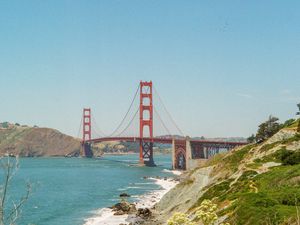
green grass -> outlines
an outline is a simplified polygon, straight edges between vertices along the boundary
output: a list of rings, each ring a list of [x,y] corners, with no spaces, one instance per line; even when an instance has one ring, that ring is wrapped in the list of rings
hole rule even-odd
[[[262,174],[258,174],[254,171],[250,170],[244,172],[243,174],[234,184],[230,185],[233,180],[228,180],[209,187],[203,195],[203,196],[199,198],[196,206],[201,204],[204,199],[213,199],[218,205],[229,201],[233,203],[227,208],[219,212],[219,217],[229,213],[229,216],[226,222],[239,225],[252,224],[260,225],[273,224],[283,224],[289,219],[296,219],[296,204],[300,206],[300,165],[295,165],[293,166],[280,166],[272,168],[270,171]],[[250,188],[250,184],[254,185],[258,190],[257,194]],[[295,183],[291,183],[292,178],[299,178],[299,181]]]
[[[280,141],[276,142],[275,142],[271,144],[266,144],[261,147],[260,152],[264,152],[269,150],[273,148],[281,143]]]
[[[251,172],[247,171],[248,174],[243,175],[227,194],[226,199],[235,200],[232,207],[234,210],[233,216],[228,220],[231,222],[238,221],[237,224],[260,224],[262,225],[267,223],[272,224],[281,224],[287,219],[296,215],[296,210],[295,203],[300,204],[300,189],[299,185],[292,185],[289,181],[294,177],[300,177],[300,165],[296,165],[294,166],[282,166],[273,168],[272,170],[266,173],[249,177],[250,173]],[[258,189],[258,193],[249,192],[249,181],[252,179]]]
[[[282,140],[282,144],[287,144],[291,143],[295,141],[300,141],[300,133],[295,134],[294,136],[283,141]]]
[[[245,157],[248,152],[253,148],[253,145],[246,145],[246,146],[234,152],[223,159],[223,162],[227,168],[228,168],[235,172],[236,171],[238,170],[238,167],[240,163]]]
[[[208,199],[212,199],[216,197],[217,197],[220,199],[225,200],[227,191],[230,189],[230,182],[231,184],[232,180],[227,180],[220,183],[214,185],[208,188],[205,192],[198,200],[195,206],[193,207],[196,207],[200,205],[203,200]]]
[[[298,127],[299,122],[300,124],[300,119],[297,120],[287,127],[290,128],[294,128]]]
[[[296,221],[296,206],[300,207],[300,164],[290,165],[284,165],[282,155],[286,153],[285,146],[273,153],[260,159],[255,159],[253,163],[247,165],[248,170],[243,173],[236,182],[233,183],[233,179],[227,180],[226,179],[217,184],[208,186],[203,194],[192,208],[199,206],[203,200],[208,199],[212,200],[220,206],[228,206],[218,212],[219,216],[227,216],[226,222],[239,225],[277,225],[290,224],[290,221]],[[239,166],[245,157],[251,156],[249,152],[253,147],[253,145],[247,145],[240,149],[222,157],[215,158],[212,162],[217,162],[218,166],[218,170],[229,170],[233,172],[237,171]],[[300,134],[297,134],[293,137],[283,141],[264,145],[259,151],[267,151],[281,144],[286,144],[295,141],[300,141]],[[269,161],[276,162],[282,162],[282,165],[270,168],[268,172],[259,174],[254,170]],[[295,126],[295,122],[293,124],[289,126]],[[296,153],[292,154],[299,154],[297,150]]]

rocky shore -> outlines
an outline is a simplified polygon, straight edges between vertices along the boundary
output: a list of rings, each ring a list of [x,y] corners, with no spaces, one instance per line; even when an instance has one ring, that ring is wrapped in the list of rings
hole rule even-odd
[[[143,177],[146,179],[153,180],[157,185],[161,186],[161,190],[154,191],[142,196],[141,197],[138,202],[130,203],[126,201],[125,193],[121,193],[124,197],[122,201],[116,204],[109,208],[104,208],[99,210],[94,217],[90,218],[86,220],[84,225],[130,225],[147,224],[151,224],[154,219],[153,214],[154,209],[155,211],[155,206],[166,193],[176,186],[179,182],[179,180],[175,178],[163,178],[157,177],[153,178]]]

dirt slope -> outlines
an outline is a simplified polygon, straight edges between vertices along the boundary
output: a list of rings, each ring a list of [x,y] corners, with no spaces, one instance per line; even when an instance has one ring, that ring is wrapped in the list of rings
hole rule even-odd
[[[8,129],[0,129],[0,155],[8,154],[33,157],[38,156],[64,156],[66,155],[75,156],[79,155],[80,147],[80,140],[74,138],[70,136],[63,134],[56,130],[48,128],[36,128],[15,126]]]

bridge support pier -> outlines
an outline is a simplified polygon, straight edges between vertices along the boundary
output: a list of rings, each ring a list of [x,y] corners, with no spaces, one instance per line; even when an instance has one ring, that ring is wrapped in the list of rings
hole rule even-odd
[[[190,139],[188,136],[185,140],[177,140],[173,139],[172,142],[172,167],[173,169],[186,170],[190,169],[190,161],[192,158],[192,153]]]
[[[83,157],[91,158],[93,157],[93,153],[92,148],[90,143],[86,142],[82,142],[81,147],[80,155]]]
[[[147,166],[152,167],[156,166],[154,162],[153,155],[153,142],[145,142],[141,140],[140,143],[140,165],[144,165]]]

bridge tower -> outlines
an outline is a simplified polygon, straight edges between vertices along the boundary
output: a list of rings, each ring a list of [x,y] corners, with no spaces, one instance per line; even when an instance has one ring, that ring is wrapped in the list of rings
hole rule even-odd
[[[84,143],[86,140],[90,140],[91,138],[91,109],[89,108],[84,108],[83,111],[83,137],[82,139]]]
[[[151,166],[155,166],[153,158],[153,109],[152,88],[152,81],[148,82],[145,82],[141,81],[140,84],[140,139],[140,154],[139,158],[141,166],[142,165]],[[148,129],[149,133],[149,137],[145,137],[144,134],[144,129]]]
[[[93,153],[91,149],[91,145],[88,141],[92,139],[91,132],[91,109],[89,108],[84,108],[83,111],[83,133],[81,149],[80,155],[83,156],[88,157],[92,157],[93,155]]]

